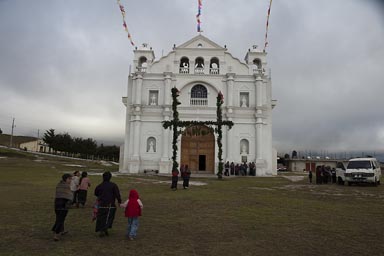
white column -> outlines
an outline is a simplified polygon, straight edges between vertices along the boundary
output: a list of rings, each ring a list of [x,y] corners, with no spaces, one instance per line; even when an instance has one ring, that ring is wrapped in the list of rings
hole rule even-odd
[[[167,72],[169,73],[164,73],[164,83],[165,87],[164,96],[164,105],[171,105],[171,73]]]
[[[234,90],[233,92],[234,84],[234,74],[232,73],[228,73],[227,76],[227,99],[228,97],[227,103],[227,107],[232,106],[233,106],[233,96]]]
[[[169,159],[169,134],[170,130],[168,129],[163,129],[163,140],[162,157],[162,161],[168,161]],[[169,121],[169,116],[165,116],[164,119],[164,121]]]
[[[263,95],[262,88],[262,80],[259,74],[256,74],[256,82],[255,80],[256,86],[256,136],[256,160],[261,159],[262,159],[262,123],[263,125],[262,116]]]
[[[138,115],[135,116],[134,125],[134,139],[133,152],[133,156],[135,159],[136,161],[139,157],[140,147],[140,131],[141,123],[140,116]]]
[[[229,131],[227,127],[226,138],[226,143],[227,141],[226,148],[226,152],[227,152],[226,156],[226,160],[232,162],[234,160],[233,157],[233,144],[232,140],[233,136],[233,128],[234,130],[233,126]],[[228,121],[232,121],[232,118],[228,118]]]
[[[130,152],[129,147],[131,141],[130,138],[130,117],[131,119],[130,110],[130,103],[129,96],[130,86],[132,89],[132,79],[129,75],[128,78],[127,88],[126,103],[126,116],[125,131],[124,148],[123,153],[124,151],[123,158],[123,162],[121,167],[121,171],[123,172],[127,172],[128,170],[128,164],[129,156]]]
[[[141,103],[142,88],[143,78],[141,74],[139,72],[136,76],[136,84],[135,93],[136,91],[135,99],[135,103],[136,105],[140,105]]]

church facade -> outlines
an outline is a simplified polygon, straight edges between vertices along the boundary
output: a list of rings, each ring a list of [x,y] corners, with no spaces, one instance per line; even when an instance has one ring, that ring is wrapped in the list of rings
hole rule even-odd
[[[127,93],[123,100],[126,110],[126,120],[125,141],[120,150],[120,163],[119,172],[124,173],[140,173],[150,171],[155,171],[161,173],[170,173],[172,165],[172,130],[163,128],[162,122],[172,120],[172,105],[171,88],[176,87],[180,93],[178,99],[181,103],[178,107],[179,119],[185,121],[216,121],[216,97],[220,91],[224,96],[224,103],[222,107],[223,120],[233,121],[232,129],[223,126],[223,160],[236,163],[254,162],[256,166],[256,176],[276,175],[276,152],[272,147],[272,112],[275,102],[272,98],[271,78],[267,73],[266,53],[254,47],[246,52],[245,63],[232,56],[225,47],[219,45],[202,35],[198,35],[190,40],[178,46],[174,46],[171,52],[157,60],[151,47],[145,44],[134,50],[133,70],[129,73]],[[209,132],[210,128],[203,124],[196,127],[187,127],[178,138],[178,149],[177,161],[181,164],[188,165],[192,173],[216,174],[218,170],[217,145],[217,133]],[[195,133],[196,130],[205,132]]]

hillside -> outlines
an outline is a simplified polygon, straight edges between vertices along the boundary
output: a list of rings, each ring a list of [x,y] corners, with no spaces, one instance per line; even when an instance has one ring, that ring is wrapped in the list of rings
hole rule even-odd
[[[30,141],[36,140],[38,138],[27,136],[13,136],[13,147],[19,147],[20,143],[24,143]],[[10,145],[10,141],[11,135],[5,134],[0,134],[0,145],[4,146],[8,146]]]

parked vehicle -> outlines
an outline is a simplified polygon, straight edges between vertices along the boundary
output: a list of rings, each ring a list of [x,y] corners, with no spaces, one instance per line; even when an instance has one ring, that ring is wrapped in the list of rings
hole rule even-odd
[[[380,163],[374,158],[355,158],[349,160],[345,173],[345,181],[350,185],[354,183],[371,183],[375,185],[380,184],[381,174]]]
[[[345,174],[346,168],[343,162],[337,162],[336,165],[336,176],[337,184],[342,185],[346,184],[345,183]]]

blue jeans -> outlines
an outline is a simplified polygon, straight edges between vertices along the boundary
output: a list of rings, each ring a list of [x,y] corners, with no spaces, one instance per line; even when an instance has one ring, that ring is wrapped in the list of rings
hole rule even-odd
[[[129,217],[128,220],[127,232],[126,234],[127,236],[135,238],[137,235],[137,231],[139,224],[139,222],[138,217]]]

